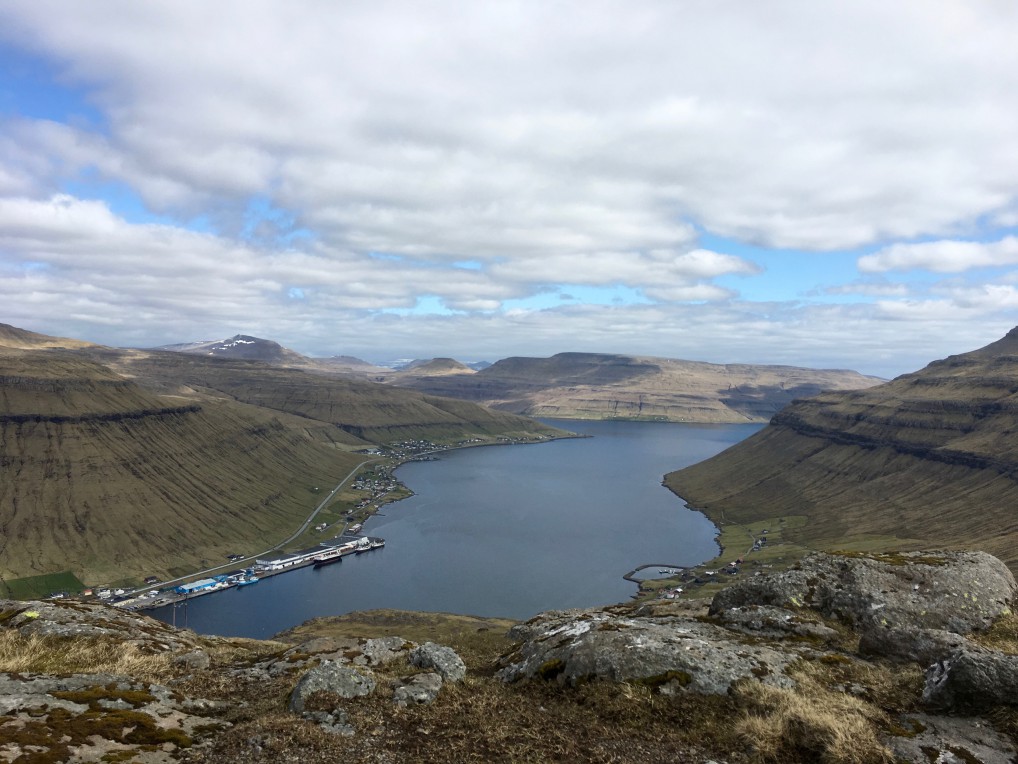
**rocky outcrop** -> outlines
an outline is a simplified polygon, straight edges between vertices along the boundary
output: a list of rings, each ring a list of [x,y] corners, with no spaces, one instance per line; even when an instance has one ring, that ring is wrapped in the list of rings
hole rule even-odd
[[[886,555],[810,554],[790,571],[741,581],[718,593],[710,607],[712,616],[734,607],[757,605],[813,609],[825,617],[835,618],[863,633],[876,629],[939,630],[962,634],[985,629],[1009,607],[1018,588],[1013,575],[998,559],[982,552],[923,552]]]
[[[499,675],[506,683],[527,679],[551,680],[572,685],[594,679],[643,684],[667,693],[690,692],[725,695],[739,680],[756,679],[768,685],[790,688],[794,683],[783,671],[811,648],[795,645],[784,649],[765,644],[754,644],[741,635],[717,625],[686,617],[655,616],[635,617],[602,611],[570,611],[543,614],[510,632],[510,638],[523,640],[520,647],[506,658]]]
[[[789,571],[755,577],[733,585],[715,595],[709,609],[710,621],[686,615],[648,614],[602,610],[543,614],[513,629],[509,635],[522,644],[504,660],[499,675],[508,682],[534,678],[574,684],[594,679],[643,683],[666,691],[724,695],[743,680],[786,688],[795,683],[785,670],[799,659],[838,655],[837,660],[856,660],[845,648],[859,638],[860,653],[923,663],[939,662],[940,669],[927,682],[926,702],[947,707],[974,705],[982,682],[996,682],[1000,689],[981,692],[989,705],[1005,703],[1004,697],[1018,697],[1018,658],[975,648],[964,635],[988,629],[997,618],[1009,612],[1018,588],[1009,570],[999,560],[980,552],[926,552],[876,556],[811,554]]]
[[[206,641],[192,632],[177,629],[145,616],[104,605],[65,600],[30,601],[0,600],[0,625],[26,636],[65,638],[114,638],[131,642],[151,652],[174,652],[199,651]]]

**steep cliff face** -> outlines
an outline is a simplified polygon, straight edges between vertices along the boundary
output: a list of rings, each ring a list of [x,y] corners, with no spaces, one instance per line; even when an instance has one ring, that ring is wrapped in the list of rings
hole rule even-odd
[[[1018,328],[999,341],[977,351],[947,358],[875,388],[845,393],[828,393],[793,404],[777,414],[762,432],[714,458],[667,476],[665,484],[689,502],[728,522],[788,515],[806,515],[808,523],[786,534],[807,545],[822,548],[915,548],[937,544],[986,549],[1018,570],[1018,432]]]
[[[479,402],[499,409],[532,416],[590,419],[615,419],[729,423],[764,422],[793,400],[825,391],[864,388],[881,381],[846,370],[818,370],[793,367],[736,364],[722,365],[663,358],[587,353],[561,353],[549,358],[508,357],[474,374],[414,375],[412,371],[391,377],[391,383],[434,394]]]

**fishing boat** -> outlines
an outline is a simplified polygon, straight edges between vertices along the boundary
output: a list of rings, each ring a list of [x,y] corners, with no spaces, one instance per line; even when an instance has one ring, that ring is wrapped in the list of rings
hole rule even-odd
[[[257,583],[260,579],[254,576],[247,576],[236,579],[236,586],[245,586]]]

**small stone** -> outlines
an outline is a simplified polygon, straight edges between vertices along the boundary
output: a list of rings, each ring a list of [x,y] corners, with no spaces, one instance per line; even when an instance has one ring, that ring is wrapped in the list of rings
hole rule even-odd
[[[411,677],[398,684],[394,690],[393,699],[396,704],[405,707],[411,705],[424,705],[432,703],[437,697],[441,689],[443,682],[442,677],[436,673],[423,673]]]

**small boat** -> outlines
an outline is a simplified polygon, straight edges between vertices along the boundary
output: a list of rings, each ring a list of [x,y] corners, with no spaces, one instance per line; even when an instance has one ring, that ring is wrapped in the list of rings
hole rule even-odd
[[[370,542],[370,548],[373,549],[384,547],[385,543],[385,540],[380,538],[371,538],[369,544]]]

